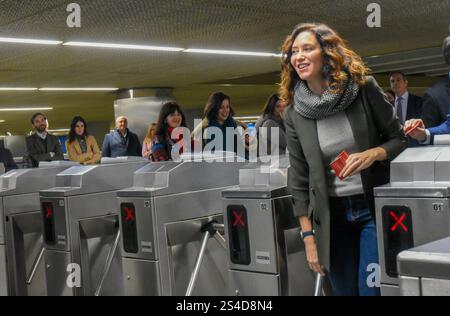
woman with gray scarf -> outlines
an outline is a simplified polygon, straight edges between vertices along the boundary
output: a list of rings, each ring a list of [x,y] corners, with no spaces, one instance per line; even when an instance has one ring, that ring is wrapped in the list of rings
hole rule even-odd
[[[285,104],[282,102],[277,94],[272,94],[269,98],[263,110],[263,115],[256,121],[255,128],[257,132],[259,155],[271,155],[275,154],[282,155],[286,154],[286,141],[285,126],[282,118],[284,114]],[[278,137],[277,138],[273,132],[277,132]]]
[[[308,264],[312,271],[328,275],[334,295],[380,295],[379,288],[370,286],[370,278],[378,261],[377,238],[374,220],[374,205],[373,188],[389,182],[389,162],[407,147],[407,139],[391,105],[373,77],[367,76],[367,69],[359,56],[348,48],[336,32],[324,24],[299,24],[285,41],[282,48],[282,68],[280,94],[281,99],[289,105],[285,113],[286,134],[291,166],[289,173],[289,186],[292,193],[295,213],[299,218]]]

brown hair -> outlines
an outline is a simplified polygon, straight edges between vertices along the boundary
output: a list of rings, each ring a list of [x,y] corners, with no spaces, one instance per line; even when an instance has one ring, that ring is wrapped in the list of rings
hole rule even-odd
[[[292,102],[293,94],[293,90],[296,84],[300,79],[294,68],[291,64],[292,45],[299,34],[303,32],[310,32],[314,34],[322,49],[324,62],[323,71],[323,77],[327,80],[332,91],[339,92],[341,88],[341,83],[345,81],[349,76],[358,84],[363,85],[366,81],[365,77],[369,70],[364,64],[360,56],[358,55],[347,46],[342,38],[333,30],[325,24],[313,23],[303,23],[296,26],[291,34],[287,37],[282,46],[281,51],[282,55],[281,60],[281,82],[279,92],[280,98],[288,105]]]

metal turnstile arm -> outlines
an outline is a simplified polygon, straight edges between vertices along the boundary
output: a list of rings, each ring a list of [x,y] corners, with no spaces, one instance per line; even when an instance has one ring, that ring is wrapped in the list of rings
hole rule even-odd
[[[45,250],[43,246],[35,259],[33,263],[32,268],[30,274],[27,278],[26,280],[26,284],[29,285],[31,284],[34,278],[37,271],[39,265],[43,257],[44,252]]]
[[[195,263],[194,269],[191,275],[188,287],[186,292],[186,296],[191,296],[197,280],[199,272],[206,250],[207,244],[212,235],[220,245],[226,249],[225,239],[220,235],[219,230],[222,231],[224,230],[224,224],[219,224],[214,221],[206,224],[202,226],[201,230],[203,233],[200,250]]]
[[[103,284],[109,271],[120,240],[120,237],[121,233],[119,228],[116,233],[114,238],[114,242],[108,254],[106,261],[100,280],[98,284],[94,295],[96,296],[100,296],[102,290]]]
[[[225,249],[227,249],[226,246],[226,241],[224,237],[217,231],[214,235],[215,236],[213,236],[216,241]]]

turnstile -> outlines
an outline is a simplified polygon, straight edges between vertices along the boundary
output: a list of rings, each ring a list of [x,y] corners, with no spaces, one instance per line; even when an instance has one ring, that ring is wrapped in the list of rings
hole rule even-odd
[[[428,146],[430,147],[408,148],[391,163],[390,178],[391,183],[374,189],[377,225],[378,247],[381,270],[381,293],[386,296],[399,295],[397,261],[397,256],[400,252],[417,246],[446,237],[450,235],[450,211],[449,207],[450,187],[450,147]]]
[[[119,221],[119,210],[116,197],[116,191],[132,185],[134,172],[147,164],[148,160],[135,157],[123,157],[112,159],[102,160],[102,164],[98,165],[73,167],[57,175],[57,182],[56,187],[41,191],[40,197],[43,225],[43,233],[45,252],[46,282],[48,295],[54,296],[65,295],[123,295],[122,269],[119,242],[120,238]]]
[[[39,168],[31,169],[17,169],[0,176],[0,282],[0,295],[46,295],[43,259],[42,228],[40,217],[39,191],[55,186],[56,175],[66,169],[77,164],[72,162],[57,161],[41,164]]]
[[[229,295],[227,280],[227,264],[224,239],[220,235],[212,233],[219,242],[212,239],[208,242],[208,234],[203,236],[202,227],[213,221],[220,225],[223,221],[221,198],[222,190],[238,183],[239,169],[245,163],[237,161],[233,153],[230,161],[215,161],[214,156],[208,157],[199,155],[185,156],[181,162],[159,162],[150,164],[135,172],[134,187],[117,192],[121,208],[121,226],[123,245],[123,270],[126,295]],[[198,254],[202,254],[203,261],[200,265],[196,265]],[[190,276],[195,275],[196,282],[190,282]],[[217,153],[218,157],[224,153]]]
[[[450,237],[442,239],[408,250],[401,252],[398,256],[398,268],[400,284],[400,294],[404,296],[450,296]]]
[[[230,285],[234,295],[254,296],[303,295],[314,295],[314,277],[308,266],[304,249],[304,245],[300,238],[299,229],[299,224],[293,213],[292,197],[287,186],[287,176],[289,165],[288,157],[282,156],[276,166],[256,163],[251,163],[240,170],[239,186],[226,190],[222,192],[229,261],[230,268],[229,273]]]

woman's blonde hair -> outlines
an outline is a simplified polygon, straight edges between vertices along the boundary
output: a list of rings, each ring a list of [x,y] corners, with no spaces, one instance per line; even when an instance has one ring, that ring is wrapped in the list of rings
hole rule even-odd
[[[144,140],[145,143],[150,144],[153,140],[155,136],[156,126],[158,124],[154,123],[151,123],[148,128],[148,130],[146,136]]]
[[[366,80],[365,78],[369,70],[364,64],[360,56],[350,49],[336,32],[326,25],[317,23],[303,23],[296,26],[292,34],[287,37],[282,46],[281,51],[282,55],[281,60],[281,82],[279,91],[280,99],[288,105],[291,104],[293,96],[293,90],[296,84],[300,79],[291,63],[292,45],[299,34],[303,32],[310,32],[314,34],[322,49],[323,55],[323,68],[322,72],[325,79],[327,80],[331,90],[337,93],[340,91],[342,84],[349,76],[357,83],[361,85],[365,84]]]

